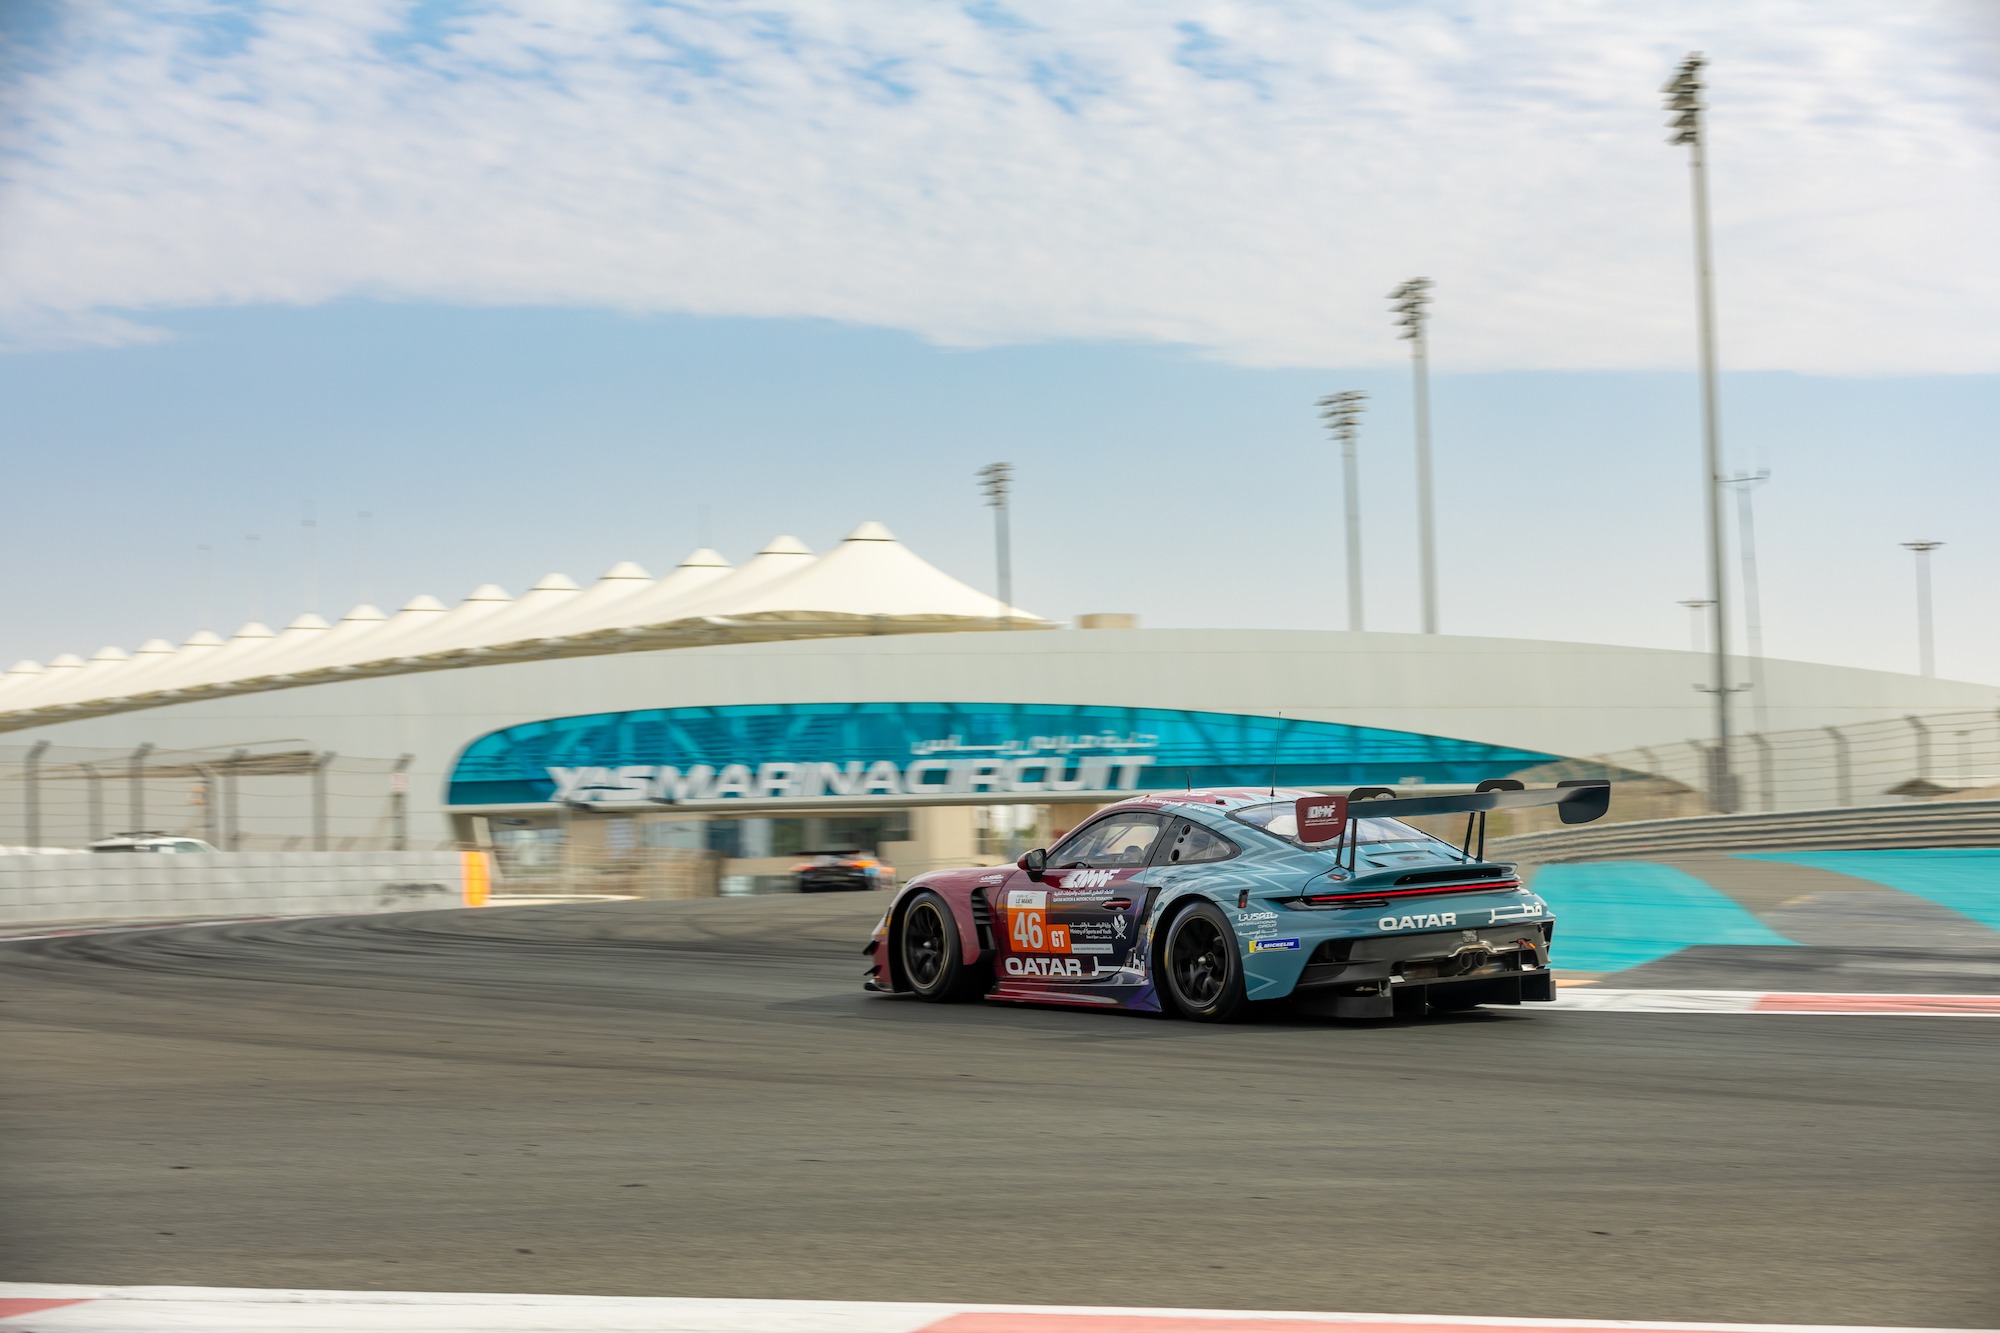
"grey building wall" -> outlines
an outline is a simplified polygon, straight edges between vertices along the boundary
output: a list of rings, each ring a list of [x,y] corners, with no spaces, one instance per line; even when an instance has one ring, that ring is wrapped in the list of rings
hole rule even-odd
[[[1712,701],[1694,687],[1707,677],[1708,659],[1688,652],[1543,641],[1325,631],[1132,630],[987,632],[807,640],[524,662],[336,683],[165,707],[9,733],[14,746],[42,739],[77,746],[191,748],[289,739],[341,754],[386,757],[412,753],[410,811],[416,844],[450,836],[443,808],[443,785],[457,752],[489,730],[543,718],[656,707],[799,702],[987,701],[1092,704],[1270,714],[1403,730],[1580,757],[1708,736]],[[1764,664],[1769,725],[1774,731],[2000,705],[2000,687],[1775,659]]]

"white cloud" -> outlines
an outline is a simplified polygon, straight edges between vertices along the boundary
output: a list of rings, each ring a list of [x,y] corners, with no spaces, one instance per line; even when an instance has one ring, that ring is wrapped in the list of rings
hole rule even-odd
[[[1251,364],[1371,364],[1397,359],[1383,293],[1416,272],[1437,279],[1436,355],[1454,369],[1684,366],[1692,357],[1685,152],[1667,147],[1657,87],[1689,47],[1713,57],[1715,187],[1725,365],[1861,373],[2000,370],[2000,264],[1991,240],[2000,186],[1992,33],[1969,4],[1710,0],[1661,7],[1575,0],[1413,5],[1058,3],[778,0],[761,6],[490,0],[457,8],[377,0],[128,0],[73,18],[38,68],[12,74],[0,175],[0,321],[18,342],[74,342],[140,335],[145,312],[226,303],[312,303],[347,297],[829,318],[906,329],[952,344],[1079,338],[1173,341]]]

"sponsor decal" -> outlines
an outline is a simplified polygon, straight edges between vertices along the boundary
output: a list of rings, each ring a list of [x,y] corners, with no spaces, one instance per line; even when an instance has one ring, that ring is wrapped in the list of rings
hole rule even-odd
[[[1500,908],[1489,909],[1491,925],[1509,921],[1517,921],[1537,918],[1546,911],[1545,903],[1538,899],[1531,901]]]
[[[1098,971],[1096,960],[1072,957],[1025,956],[1010,955],[1004,961],[1004,971],[1008,976],[1019,977],[1076,978],[1096,975]],[[1088,969],[1083,965],[1088,961]]]
[[[1237,913],[1236,920],[1240,923],[1246,923],[1270,921],[1278,921],[1278,914],[1272,911],[1262,910],[1258,911],[1246,911]]]
[[[1114,927],[1114,919],[1120,928],[1125,924],[1125,917],[1107,919],[1103,918],[1081,920],[1069,923],[1068,928],[1073,941],[1107,942],[1122,935],[1123,931]]]
[[[1005,874],[995,874],[982,877],[978,882],[982,886],[994,885],[1003,882],[1005,878]]]
[[[1301,946],[1299,938],[1279,938],[1275,939],[1255,939],[1250,942],[1250,953],[1254,953],[1298,950]]]
[[[1110,869],[1085,869],[1067,872],[1060,887],[1066,890],[1093,889],[1110,883],[1118,872]]]
[[[1154,754],[1127,754],[1006,758],[922,758],[900,765],[892,760],[824,762],[789,760],[751,764],[651,765],[547,767],[542,770],[554,788],[551,800],[602,803],[677,802],[691,800],[804,798],[826,796],[881,796],[1082,790],[1131,790],[1138,786],[1141,771],[1155,762]],[[995,747],[959,746],[960,751]]]
[[[1052,894],[1050,901],[1053,906],[1068,906],[1085,907],[1099,905],[1116,895],[1117,890],[1107,889],[1075,890],[1067,888],[1059,888]]]
[[[1457,924],[1457,912],[1446,912],[1400,916],[1385,916],[1378,921],[1378,928],[1388,930],[1455,928]]]
[[[1295,807],[1296,830],[1299,841],[1306,844],[1323,844],[1341,837],[1348,823],[1348,809],[1347,798],[1341,796],[1299,797]]]
[[[1006,905],[1007,909],[1046,907],[1048,893],[1042,890],[1013,889],[1008,892]]]
[[[1069,953],[1084,955],[1107,955],[1114,952],[1114,945],[1106,943],[1071,942],[1069,949]]]

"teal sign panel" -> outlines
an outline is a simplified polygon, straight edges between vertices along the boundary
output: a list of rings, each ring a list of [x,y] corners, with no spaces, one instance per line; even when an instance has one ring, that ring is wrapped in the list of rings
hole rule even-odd
[[[524,805],[564,801],[614,804],[713,799],[844,797],[978,796],[1140,790],[1177,786],[1285,785],[1322,786],[1419,780],[1434,783],[1472,783],[1553,759],[1549,754],[1430,735],[1317,721],[1198,711],[1081,705],[919,702],[754,705],[666,708],[575,716],[517,725],[483,736],[464,750],[447,780],[448,805]]]

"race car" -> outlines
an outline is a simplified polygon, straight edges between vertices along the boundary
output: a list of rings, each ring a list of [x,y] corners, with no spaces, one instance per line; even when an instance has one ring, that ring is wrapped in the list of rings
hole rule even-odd
[[[1468,793],[1398,797],[1387,788],[1358,788],[1343,796],[1283,789],[1205,789],[1144,795],[1107,806],[1049,850],[1027,851],[1015,865],[928,872],[899,891],[867,944],[866,989],[936,1002],[972,998],[1174,1013],[1198,1021],[1236,1020],[1259,1002],[1286,1000],[1338,1018],[1384,1017],[1555,999],[1549,956],[1555,921],[1547,903],[1525,887],[1513,866],[1484,860],[1485,820],[1491,810],[1554,805],[1565,824],[1593,821],[1608,808],[1609,784],[1581,781],[1530,791],[1512,779],[1495,779]],[[1397,816],[1466,815],[1462,846],[1423,833]]]
[[[891,887],[895,870],[873,856],[854,850],[808,853],[813,859],[793,866],[792,870],[797,889],[800,893],[833,890],[868,890]]]

